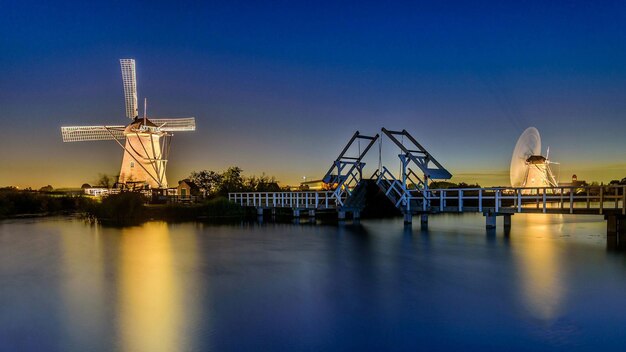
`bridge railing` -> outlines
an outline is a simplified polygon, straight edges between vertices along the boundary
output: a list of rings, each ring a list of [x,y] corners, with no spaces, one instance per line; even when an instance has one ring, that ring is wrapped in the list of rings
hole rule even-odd
[[[596,212],[602,214],[607,210],[620,212],[626,216],[626,185],[611,185],[609,186],[596,186],[576,187],[572,186],[554,187],[532,187],[524,188],[504,187],[482,188],[429,189],[423,191],[418,194],[412,193],[411,199],[420,200],[424,206],[423,211],[456,211],[461,212],[468,211],[519,212],[530,211],[537,212],[537,208],[542,213],[557,211],[561,213],[567,212],[571,213],[582,210],[591,213]],[[426,207],[429,202],[430,206]]]
[[[295,191],[291,192],[243,192],[229,193],[229,200],[244,207],[271,208],[313,209],[334,209],[338,207],[337,200],[334,196],[332,191]]]

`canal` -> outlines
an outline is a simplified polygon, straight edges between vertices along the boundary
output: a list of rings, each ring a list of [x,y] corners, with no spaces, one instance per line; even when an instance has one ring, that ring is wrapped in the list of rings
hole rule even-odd
[[[401,219],[367,220],[342,226],[318,224],[244,223],[221,225],[151,222],[136,227],[116,228],[93,225],[72,217],[0,221],[0,351],[215,351],[486,350],[524,351],[622,349],[626,338],[626,254],[606,249],[606,225],[602,217],[588,216],[528,214],[514,216],[510,233],[501,229],[486,232],[482,215],[432,215],[426,231],[418,223],[406,228]]]

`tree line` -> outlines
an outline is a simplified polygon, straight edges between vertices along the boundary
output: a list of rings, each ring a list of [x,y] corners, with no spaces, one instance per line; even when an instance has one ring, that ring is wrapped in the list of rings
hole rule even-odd
[[[210,170],[193,171],[188,178],[194,184],[198,187],[201,194],[208,197],[227,196],[229,192],[276,192],[282,190],[275,177],[263,174],[259,176],[254,175],[247,177],[243,175],[243,171],[240,167],[232,166],[222,172],[218,172]]]

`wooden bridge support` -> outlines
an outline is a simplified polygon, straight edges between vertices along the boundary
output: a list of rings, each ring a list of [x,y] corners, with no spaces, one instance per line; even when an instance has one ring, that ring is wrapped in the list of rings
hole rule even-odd
[[[489,229],[494,229],[496,228],[497,218],[499,216],[503,216],[503,225],[505,229],[510,229],[511,225],[511,218],[513,214],[507,214],[509,213],[501,214],[503,213],[498,213],[486,212],[488,213],[483,213],[486,219],[486,228]]]
[[[496,227],[496,214],[492,213],[485,213],[484,215],[486,219],[486,228],[489,229],[495,229]]]
[[[626,249],[626,216],[614,214],[606,214],[605,218],[607,222],[607,248],[613,250],[622,250]]]
[[[348,217],[348,213],[350,213],[353,220],[360,220],[361,216],[360,215],[360,210],[356,209],[352,210],[338,210],[337,215],[338,213],[338,220],[344,220]]]
[[[424,227],[428,226],[428,217],[429,217],[427,213],[421,213],[423,214],[419,214],[420,220],[420,224],[423,228]],[[404,223],[405,225],[409,225],[412,224],[413,216],[412,214],[404,214]]]
[[[512,214],[504,214],[503,216],[504,228],[507,229],[507,228],[510,229],[511,225],[511,220]]]

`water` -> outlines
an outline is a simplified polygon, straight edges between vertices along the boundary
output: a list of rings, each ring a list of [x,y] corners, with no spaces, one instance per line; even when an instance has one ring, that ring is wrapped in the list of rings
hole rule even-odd
[[[154,221],[139,227],[118,229],[90,225],[73,218],[0,221],[0,351],[241,351],[454,350],[596,350],[600,348],[623,348],[626,338],[626,255],[606,250],[605,221],[594,216],[514,215],[511,233],[506,237],[502,230],[486,233],[483,216],[431,216],[428,232],[420,230],[419,223],[405,229],[401,220],[362,221],[361,225],[329,226],[324,225],[258,224],[212,226],[197,223],[169,224]]]

